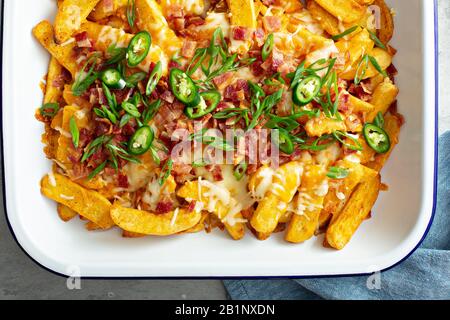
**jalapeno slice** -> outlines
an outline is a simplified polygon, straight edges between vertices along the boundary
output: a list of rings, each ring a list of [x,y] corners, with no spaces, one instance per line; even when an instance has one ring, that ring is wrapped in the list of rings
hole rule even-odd
[[[385,130],[371,123],[366,123],[363,129],[363,133],[366,141],[369,146],[377,153],[382,154],[388,152],[390,149],[391,144],[390,139],[388,135]]]
[[[294,144],[288,133],[284,130],[279,130],[278,128],[278,139],[274,141],[275,143],[282,152],[289,155],[293,153],[294,151]]]
[[[172,91],[175,97],[180,101],[188,106],[197,106],[200,102],[200,96],[197,87],[192,79],[186,73],[179,69],[173,68],[170,73],[169,79],[169,83]]]
[[[100,77],[103,82],[110,88],[113,89],[118,89],[120,90],[126,87],[126,82],[119,71],[115,69],[108,69],[102,72]]]
[[[149,150],[151,146],[154,139],[154,134],[152,129],[148,126],[142,126],[135,132],[131,138],[128,143],[128,150],[130,154],[138,156],[143,154]]]
[[[152,71],[149,77],[149,79],[146,88],[146,95],[149,96],[150,96],[152,92],[153,92],[162,76],[162,64],[160,60],[155,66]]]
[[[315,75],[311,75],[304,79],[294,88],[293,97],[293,101],[296,105],[303,106],[309,103],[316,97],[319,92],[321,88],[321,78]]]
[[[208,91],[200,93],[200,100],[199,104],[194,107],[188,106],[185,109],[185,114],[191,119],[195,119],[200,118],[209,113],[210,113],[216,109],[221,99],[221,96],[219,92],[212,90],[213,91]]]
[[[141,31],[134,36],[130,42],[127,51],[127,62],[130,67],[134,67],[140,64],[147,56],[149,52],[152,43],[152,39],[150,34],[146,31]]]

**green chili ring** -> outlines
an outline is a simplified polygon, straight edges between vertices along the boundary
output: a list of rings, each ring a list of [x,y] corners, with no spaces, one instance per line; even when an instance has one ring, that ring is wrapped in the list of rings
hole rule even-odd
[[[371,123],[368,123],[364,126],[363,131],[364,137],[367,143],[376,153],[381,154],[387,153],[390,150],[391,144],[389,135],[387,134],[385,130]]]
[[[121,90],[126,87],[126,82],[119,71],[115,69],[108,69],[102,72],[100,77],[103,82],[107,86],[112,89],[116,89]]]
[[[213,91],[208,91],[200,93],[200,103],[193,107],[187,106],[185,109],[185,113],[188,118],[193,119],[197,119],[202,117],[214,111],[217,107],[221,99],[221,96],[219,92],[212,90]]]
[[[297,105],[302,106],[306,105],[312,101],[318,94],[321,88],[322,82],[320,77],[315,75],[311,75],[302,80],[294,89],[293,94],[293,102]]]
[[[150,34],[146,31],[141,31],[134,36],[131,40],[127,49],[127,62],[130,67],[134,67],[138,65],[143,61],[144,61],[148,54],[152,43],[152,39]]]
[[[146,88],[146,95],[149,96],[150,96],[152,92],[153,92],[162,76],[162,64],[160,60],[155,66],[152,71],[149,77],[149,79]]]
[[[143,154],[149,150],[153,142],[154,138],[154,134],[152,129],[148,126],[142,126],[135,132],[131,138],[128,143],[128,149],[129,153],[133,155],[138,156]]]
[[[200,96],[197,87],[192,79],[186,73],[179,69],[173,68],[170,73],[169,80],[169,84],[173,94],[178,100],[188,106],[197,106],[200,102]]]

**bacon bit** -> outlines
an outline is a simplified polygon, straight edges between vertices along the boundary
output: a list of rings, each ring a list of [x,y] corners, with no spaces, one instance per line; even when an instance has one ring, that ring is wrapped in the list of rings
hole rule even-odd
[[[273,16],[265,16],[263,19],[263,26],[266,32],[271,33],[279,31],[281,28],[281,21],[279,17]]]
[[[251,34],[250,29],[245,27],[237,26],[232,29],[232,38],[236,40],[240,40],[242,41],[247,40],[250,38]]]
[[[92,48],[92,42],[89,40],[87,32],[86,31],[75,35],[74,37],[78,47],[81,48]]]
[[[222,170],[220,166],[221,165],[209,165],[205,166],[205,169],[212,174],[214,181],[218,182],[219,181],[223,181],[223,177]]]
[[[159,201],[157,205],[155,211],[156,214],[164,214],[169,212],[172,211],[173,206],[173,202],[171,201]]]
[[[366,92],[369,91],[370,91],[366,84],[361,83],[360,85],[356,85],[353,83],[352,83],[347,91],[351,94],[361,100],[367,102],[371,100],[372,98],[372,93]]]
[[[186,26],[192,26],[190,25],[197,26],[203,25],[205,24],[205,20],[202,18],[198,16],[189,16],[185,18],[186,22],[185,21]]]
[[[291,115],[293,106],[292,97],[292,93],[288,91],[284,91],[282,95],[281,101],[278,103],[276,111],[277,115],[282,117]]]
[[[245,99],[249,97],[250,92],[249,87],[247,81],[240,79],[238,79],[234,84],[229,86],[225,88],[224,94],[224,98],[231,101],[236,102],[244,101]]]
[[[187,58],[191,58],[194,56],[196,48],[197,48],[197,42],[195,41],[185,40],[183,44],[182,51],[182,56]]]
[[[102,118],[98,118],[96,123],[95,130],[95,136],[98,136],[96,137],[112,132],[112,125],[109,120]]]
[[[214,78],[213,77],[213,81],[216,86],[219,90],[223,90],[229,83],[233,76],[233,73],[231,72],[227,72],[225,73]]]
[[[163,100],[171,104],[174,102],[175,98],[172,92],[168,90],[167,90],[165,91],[164,91],[160,97]]]
[[[264,29],[260,28],[257,28],[254,33],[254,38],[258,46],[258,47],[262,47],[264,45],[265,41],[265,33]]]
[[[185,19],[183,18],[177,18],[173,20],[173,29],[177,31],[183,31],[185,28]]]
[[[165,13],[167,17],[168,20],[171,20],[177,18],[184,18],[184,13],[183,8],[181,5],[175,4],[171,4],[165,8],[166,12]]]
[[[349,99],[349,94],[347,93],[341,93],[339,96],[339,103],[338,110],[343,112],[347,112],[350,110]]]
[[[194,200],[190,202],[187,209],[188,212],[193,212],[195,210],[196,204],[197,203],[196,200]]]
[[[123,188],[127,188],[129,187],[129,183],[128,178],[126,175],[119,173],[118,176],[118,187]]]
[[[93,139],[93,135],[92,132],[85,128],[81,128],[80,130],[79,141],[79,147],[82,148],[86,147]]]
[[[172,171],[172,173],[177,183],[181,184],[188,180],[192,178],[191,172],[192,170],[192,166],[187,164],[179,163],[174,163]]]
[[[174,68],[179,68],[181,66],[180,63],[176,62],[178,61],[170,60],[169,65],[168,63],[168,67],[169,71]]]

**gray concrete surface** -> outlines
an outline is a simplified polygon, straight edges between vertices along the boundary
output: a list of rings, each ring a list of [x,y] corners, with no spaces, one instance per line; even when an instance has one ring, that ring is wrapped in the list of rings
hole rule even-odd
[[[67,290],[66,279],[52,274],[38,266],[23,253],[14,240],[6,224],[3,209],[3,197],[0,204],[0,299],[146,299],[226,299],[226,293],[221,282],[201,280],[192,281],[178,280],[82,280],[81,285],[81,290]],[[450,129],[450,109],[447,105],[450,101],[450,89],[447,84],[450,79],[450,21],[450,0],[439,0],[440,46],[439,44],[440,66],[440,112],[439,129],[440,133]]]

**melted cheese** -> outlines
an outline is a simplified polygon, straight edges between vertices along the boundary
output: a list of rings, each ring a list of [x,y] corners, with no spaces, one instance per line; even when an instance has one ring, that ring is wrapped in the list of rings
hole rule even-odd
[[[128,191],[133,192],[147,185],[150,180],[152,176],[152,172],[145,166],[141,164],[138,164],[129,162],[125,165],[123,169],[124,173],[128,178],[129,188],[128,186]],[[155,183],[159,185],[157,181]]]
[[[71,5],[66,8],[66,16],[71,18],[66,20],[65,21],[65,25],[71,30],[77,30],[80,28],[81,24],[81,9],[79,6],[75,5]]]

